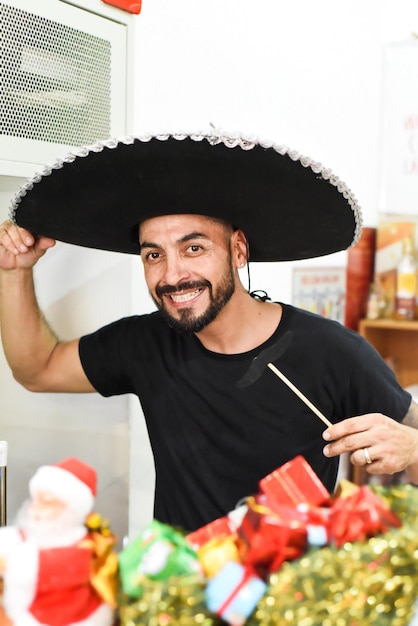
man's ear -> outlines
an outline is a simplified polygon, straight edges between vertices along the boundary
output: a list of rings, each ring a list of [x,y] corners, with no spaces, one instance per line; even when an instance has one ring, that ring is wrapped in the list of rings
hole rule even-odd
[[[231,247],[233,256],[237,267],[240,268],[244,267],[248,261],[249,257],[249,247],[247,239],[243,231],[238,229],[233,232],[231,241],[232,245]]]

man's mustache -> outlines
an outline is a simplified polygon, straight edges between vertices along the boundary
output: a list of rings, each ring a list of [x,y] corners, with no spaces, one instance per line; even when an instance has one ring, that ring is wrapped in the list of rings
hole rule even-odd
[[[211,289],[211,283],[205,279],[200,281],[192,281],[179,283],[178,285],[171,285],[157,286],[155,290],[156,294],[160,298],[165,295],[170,295],[170,294],[188,290],[194,290],[202,288],[207,288]]]

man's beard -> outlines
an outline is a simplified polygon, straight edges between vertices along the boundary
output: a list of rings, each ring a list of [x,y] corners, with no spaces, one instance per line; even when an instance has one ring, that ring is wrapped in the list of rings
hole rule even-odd
[[[179,285],[173,286],[168,285],[156,288],[156,294],[159,299],[156,298],[151,294],[152,299],[171,327],[181,332],[190,332],[197,333],[201,331],[215,319],[231,298],[235,290],[235,280],[231,264],[228,269],[215,292],[211,283],[206,280],[180,283]],[[194,315],[192,307],[183,309],[179,311],[180,318],[178,319],[172,316],[165,308],[163,298],[164,294],[177,293],[182,290],[193,290],[203,288],[207,288],[209,293],[210,301],[206,310],[199,316]]]

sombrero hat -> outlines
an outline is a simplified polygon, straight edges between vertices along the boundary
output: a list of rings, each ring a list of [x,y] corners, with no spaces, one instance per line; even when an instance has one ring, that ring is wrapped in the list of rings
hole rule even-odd
[[[242,229],[249,240],[251,260],[264,262],[313,258],[346,249],[358,241],[361,231],[361,213],[356,199],[344,183],[321,165],[283,146],[236,136],[226,136],[215,133],[202,133],[129,137],[104,141],[76,150],[27,181],[14,198],[9,213],[10,219],[35,234],[51,237],[61,241],[87,247],[127,253],[139,254],[138,225],[145,219],[168,214],[197,214],[221,218]]]

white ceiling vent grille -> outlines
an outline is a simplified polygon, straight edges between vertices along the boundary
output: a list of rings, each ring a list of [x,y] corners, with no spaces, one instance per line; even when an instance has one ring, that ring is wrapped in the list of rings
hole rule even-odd
[[[76,145],[89,144],[111,135],[111,42],[69,26],[0,2],[0,135],[59,144]]]

